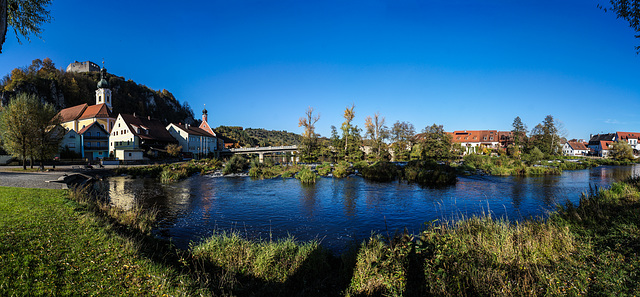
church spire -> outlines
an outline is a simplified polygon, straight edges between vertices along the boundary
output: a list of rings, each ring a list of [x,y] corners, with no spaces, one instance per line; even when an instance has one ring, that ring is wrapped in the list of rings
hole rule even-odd
[[[100,104],[104,103],[108,107],[111,112],[112,110],[112,99],[111,95],[112,95],[108,81],[106,79],[106,75],[107,71],[104,67],[104,60],[102,61],[103,65],[101,69],[101,73],[100,80],[97,85],[96,96],[96,104]]]

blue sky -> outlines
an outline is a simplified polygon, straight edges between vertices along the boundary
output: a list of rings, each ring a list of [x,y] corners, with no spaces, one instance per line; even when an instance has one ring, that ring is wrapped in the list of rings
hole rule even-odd
[[[499,0],[465,1],[460,0],[318,1],[301,0],[267,1],[84,1],[54,0],[50,8],[54,21],[44,26],[43,38],[19,45],[10,30],[0,58],[0,75],[6,75],[14,68],[29,65],[33,59],[49,57],[62,69],[74,61],[103,61],[110,72],[155,89],[168,89],[182,102],[188,102],[198,118],[205,103],[211,126],[227,125],[303,132],[296,125],[309,105],[322,115],[316,130],[324,136],[330,136],[330,125],[341,126],[343,109],[355,103],[356,123],[362,128],[366,116],[380,112],[390,127],[396,120],[412,122],[418,130],[434,123],[443,124],[446,131],[487,129],[510,130],[514,118],[519,115],[530,130],[549,113],[564,124],[568,138],[588,138],[590,134],[619,131],[640,131],[640,58],[633,48],[640,43],[625,22],[597,8],[597,4],[606,5],[608,0]]]

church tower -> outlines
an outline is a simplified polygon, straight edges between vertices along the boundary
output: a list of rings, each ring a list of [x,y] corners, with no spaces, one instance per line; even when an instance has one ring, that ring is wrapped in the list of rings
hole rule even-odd
[[[106,77],[106,70],[103,65],[101,72],[101,80],[97,83],[96,98],[96,105],[104,103],[109,109],[109,111],[112,111],[112,93],[109,88],[109,84],[105,77]]]

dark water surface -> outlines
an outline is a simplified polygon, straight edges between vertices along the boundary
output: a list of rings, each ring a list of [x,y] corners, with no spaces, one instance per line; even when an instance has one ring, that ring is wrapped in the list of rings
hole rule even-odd
[[[439,189],[431,189],[399,182],[387,183],[370,182],[358,177],[341,179],[321,178],[315,185],[305,186],[295,179],[285,179],[253,180],[247,177],[222,177],[196,176],[174,184],[165,185],[151,179],[133,179],[125,177],[109,178],[109,186],[112,203],[127,208],[137,205],[154,206],[159,209],[159,224],[155,231],[160,236],[171,239],[178,247],[187,248],[190,242],[198,242],[218,231],[237,231],[247,238],[276,239],[291,235],[302,241],[319,238],[322,245],[336,252],[342,251],[347,244],[364,240],[374,232],[386,234],[406,228],[411,233],[418,233],[425,223],[437,219],[453,220],[474,215],[489,214],[495,217],[506,217],[512,221],[535,216],[543,216],[568,200],[577,203],[581,193],[587,191],[590,186],[604,187],[630,176],[640,174],[640,165],[611,167],[603,166],[587,170],[565,171],[561,176],[517,177],[461,176],[455,186]]]

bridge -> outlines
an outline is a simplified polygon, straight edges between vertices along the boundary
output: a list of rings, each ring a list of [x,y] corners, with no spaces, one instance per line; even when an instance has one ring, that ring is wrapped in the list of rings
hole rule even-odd
[[[298,146],[294,145],[292,146],[287,146],[265,147],[239,148],[224,150],[223,153],[234,154],[259,154],[259,160],[262,164],[265,154],[281,154],[289,152],[297,152]]]

